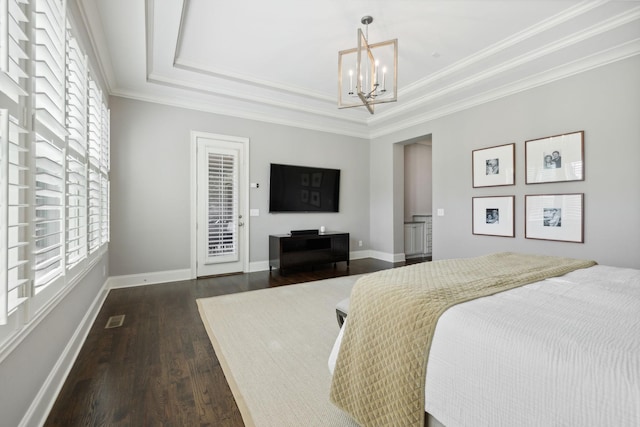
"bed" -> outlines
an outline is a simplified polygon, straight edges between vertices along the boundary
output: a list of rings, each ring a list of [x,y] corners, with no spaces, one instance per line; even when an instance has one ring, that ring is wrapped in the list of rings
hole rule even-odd
[[[424,409],[431,421],[447,426],[580,426],[591,425],[640,426],[640,270],[595,265],[585,268],[580,268],[560,276],[543,279],[508,290],[452,306],[439,317],[430,345],[426,372],[415,374],[423,377]],[[350,311],[336,341],[329,359],[329,368],[333,374],[341,347],[345,328],[349,328]]]

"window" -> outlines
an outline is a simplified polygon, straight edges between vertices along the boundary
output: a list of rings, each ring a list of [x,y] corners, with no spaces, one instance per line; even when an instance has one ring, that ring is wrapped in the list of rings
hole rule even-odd
[[[12,313],[26,298],[29,275],[28,267],[29,261],[29,225],[26,220],[30,206],[27,201],[28,179],[29,168],[27,166],[28,150],[25,146],[26,137],[26,131],[18,125],[16,118],[9,115],[7,110],[0,110],[0,181],[0,221],[0,252],[3,256],[0,260],[0,314],[0,325],[6,323],[8,315]]]
[[[88,140],[88,232],[89,252],[92,253],[99,248],[101,235],[100,231],[101,181],[100,166],[102,138],[102,113],[101,92],[94,80],[89,78],[89,87]]]
[[[35,59],[34,76],[36,118],[58,136],[63,137],[65,133],[64,122],[64,112],[65,99],[64,95],[65,57],[65,36],[64,13],[60,0],[36,0],[35,5],[35,45],[33,49]]]
[[[59,137],[63,137],[66,133],[64,125],[65,109],[65,36],[64,13],[61,2],[57,0],[36,0],[35,5],[35,44],[33,48],[35,61],[34,72],[35,99],[36,119]]]
[[[67,83],[66,87],[67,111],[66,121],[68,133],[67,137],[66,182],[67,188],[66,237],[67,245],[66,258],[67,270],[71,270],[87,257],[86,233],[87,219],[87,206],[86,202],[87,184],[87,80],[88,76],[86,58],[80,49],[76,40],[68,28],[67,33],[68,40],[67,49]]]
[[[29,322],[65,288],[70,285],[102,255],[109,235],[109,113],[100,88],[95,79],[89,79],[90,65],[65,16],[65,0],[0,0],[0,341],[21,329],[20,322]]]
[[[63,273],[63,255],[64,229],[63,225],[64,191],[64,161],[63,150],[55,139],[50,140],[36,133],[35,138],[35,200],[34,241],[34,285],[36,294],[41,289]]]
[[[27,77],[25,70],[27,57],[24,47],[28,40],[24,28],[28,20],[25,12],[24,5],[25,1],[17,0],[0,0],[0,10],[2,14],[0,17],[0,87],[3,93],[16,103],[19,101],[19,97],[27,95],[24,85],[24,81]]]
[[[26,300],[30,290],[30,225],[28,221],[31,209],[29,187],[30,182],[28,133],[19,115],[24,97],[28,95],[26,70],[28,57],[26,53],[29,40],[26,34],[28,22],[26,6],[22,0],[0,0],[0,98],[0,114],[0,325],[5,324],[10,316]]]
[[[37,298],[36,310],[43,305],[48,296],[64,285],[65,241],[64,217],[66,198],[66,161],[64,153],[67,133],[65,122],[66,104],[65,94],[66,54],[66,29],[63,5],[60,0],[37,0],[33,2],[34,20],[34,42],[32,46],[33,62],[33,90],[34,120],[32,136],[34,156],[32,164],[36,167],[30,171],[35,177],[33,224],[33,247],[32,268],[34,273],[32,295],[38,295],[46,286],[56,285],[45,295]]]
[[[101,184],[100,191],[100,217],[101,245],[109,241],[109,180],[110,158],[109,131],[109,112],[103,102],[102,105],[102,113],[101,146],[100,173]]]

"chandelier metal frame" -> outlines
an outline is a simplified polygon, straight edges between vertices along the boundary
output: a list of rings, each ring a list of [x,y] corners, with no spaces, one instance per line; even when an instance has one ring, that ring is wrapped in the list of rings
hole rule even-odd
[[[360,20],[365,27],[365,33],[359,28],[357,32],[358,43],[356,48],[339,51],[338,68],[338,108],[348,108],[366,106],[370,113],[374,115],[374,105],[377,104],[397,101],[397,78],[398,40],[396,39],[370,44],[368,40],[368,25],[373,22],[372,16],[365,16]],[[349,68],[347,64],[352,64],[355,59],[355,78],[354,80],[353,68]],[[390,78],[391,84],[387,86],[387,74],[391,74]],[[387,65],[393,68],[387,70]]]

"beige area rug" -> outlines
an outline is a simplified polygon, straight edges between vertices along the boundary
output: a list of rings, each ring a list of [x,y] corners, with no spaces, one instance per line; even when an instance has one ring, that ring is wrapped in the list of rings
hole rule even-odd
[[[269,427],[274,426],[357,426],[354,422],[329,401],[330,377],[328,358],[339,331],[335,311],[336,303],[349,296],[353,283],[361,276],[349,276],[339,278],[220,296],[197,300],[200,314],[247,426]]]

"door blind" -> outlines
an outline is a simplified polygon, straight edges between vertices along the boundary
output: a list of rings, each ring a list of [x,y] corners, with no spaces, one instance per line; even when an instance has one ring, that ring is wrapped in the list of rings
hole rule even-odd
[[[216,153],[209,153],[208,160],[208,239],[208,256],[215,257],[228,255],[237,253],[237,228],[236,219],[238,214],[237,191],[237,156],[233,155]]]

